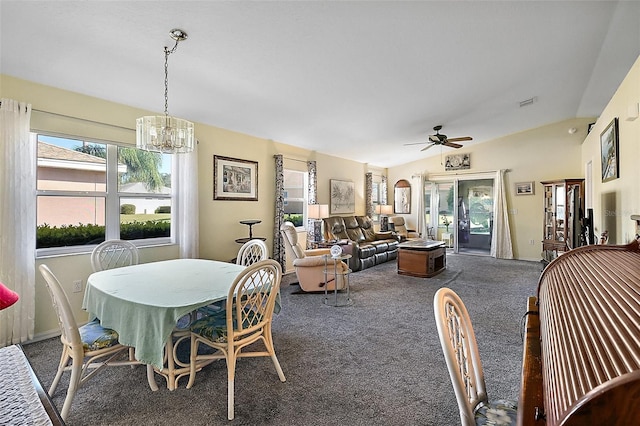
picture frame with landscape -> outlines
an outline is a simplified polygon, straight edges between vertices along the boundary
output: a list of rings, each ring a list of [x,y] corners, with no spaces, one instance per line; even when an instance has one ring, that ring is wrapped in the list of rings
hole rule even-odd
[[[229,200],[252,201],[258,201],[258,162],[222,156],[214,155],[214,200]]]
[[[619,147],[618,132],[618,117],[614,118],[600,135],[601,159],[602,183],[615,179],[619,177],[619,158],[618,151]]]
[[[519,182],[515,183],[515,194],[518,195],[534,195],[534,182],[530,181],[528,182]]]

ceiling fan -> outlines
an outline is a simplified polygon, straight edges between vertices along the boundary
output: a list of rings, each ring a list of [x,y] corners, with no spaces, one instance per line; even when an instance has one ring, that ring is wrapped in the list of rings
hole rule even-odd
[[[466,136],[468,137],[449,138],[445,135],[438,132],[442,129],[442,125],[438,125],[433,128],[436,133],[435,135],[429,135],[429,142],[425,142],[409,143],[404,145],[414,145],[418,144],[431,143],[427,146],[420,150],[424,151],[436,145],[441,145],[450,147],[455,148],[461,148],[462,145],[454,142],[469,141],[473,138]]]

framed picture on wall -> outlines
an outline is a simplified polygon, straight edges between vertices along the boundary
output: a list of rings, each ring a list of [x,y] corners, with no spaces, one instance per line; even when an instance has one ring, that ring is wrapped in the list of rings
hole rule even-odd
[[[532,182],[517,182],[519,183],[515,183],[515,191],[516,195],[534,195],[534,183]]]
[[[232,158],[222,156],[214,155],[214,200],[231,200],[254,201],[258,201],[258,163],[253,161]]]
[[[354,182],[350,181],[331,179],[330,182],[330,214],[332,215],[336,214],[355,213],[355,199]]]
[[[619,177],[618,136],[618,119],[614,118],[601,134],[600,137],[601,150],[602,182],[606,182],[615,179]]]

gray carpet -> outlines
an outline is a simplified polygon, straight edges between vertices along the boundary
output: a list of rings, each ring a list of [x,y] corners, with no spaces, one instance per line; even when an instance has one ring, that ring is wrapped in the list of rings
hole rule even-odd
[[[281,384],[270,360],[265,358],[239,360],[236,372],[235,421],[226,420],[226,367],[223,361],[214,363],[198,373],[194,387],[185,390],[186,378],[175,392],[168,391],[163,380],[158,377],[159,391],[154,393],[148,388],[144,367],[106,369],[82,387],[75,398],[68,425],[224,425],[228,424],[249,425],[459,425],[457,406],[437,335],[432,306],[434,292],[445,285],[456,291],[467,305],[475,329],[484,366],[489,398],[518,398],[522,352],[520,324],[528,296],[534,295],[541,268],[541,263],[497,260],[487,257],[448,255],[448,269],[434,278],[422,279],[397,275],[395,261],[351,274],[353,306],[337,308],[324,306],[322,294],[298,294],[294,275],[285,276],[282,289],[283,311],[274,317],[273,332],[276,352],[288,381]],[[59,339],[48,340],[25,345],[24,349],[46,390],[52,381],[60,352]],[[66,375],[52,400],[61,408],[68,379]]]

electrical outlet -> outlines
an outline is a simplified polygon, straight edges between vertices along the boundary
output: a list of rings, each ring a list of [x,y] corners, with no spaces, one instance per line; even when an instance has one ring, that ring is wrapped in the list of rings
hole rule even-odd
[[[530,245],[534,245],[535,244],[535,240],[534,239],[530,239],[529,242]]]
[[[82,280],[77,280],[73,281],[73,292],[75,293],[82,292],[83,288],[83,285]]]

